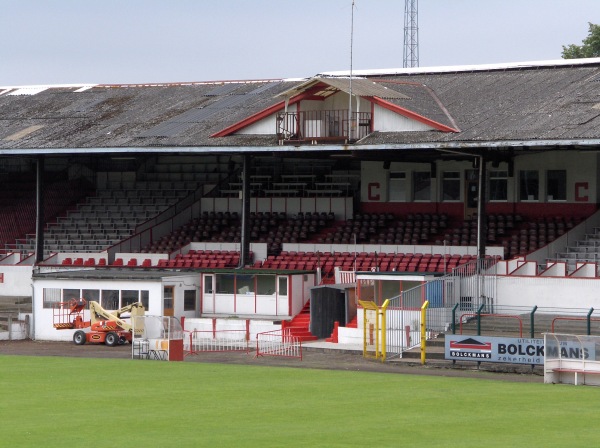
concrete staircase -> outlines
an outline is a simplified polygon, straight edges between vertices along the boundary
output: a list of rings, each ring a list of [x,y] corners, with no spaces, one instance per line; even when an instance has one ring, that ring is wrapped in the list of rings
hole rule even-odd
[[[304,342],[311,341],[315,341],[319,339],[311,333],[309,328],[310,326],[310,302],[309,300],[299,314],[294,317],[288,324],[287,322],[282,326],[286,329],[289,329],[292,336],[298,337],[300,341]]]

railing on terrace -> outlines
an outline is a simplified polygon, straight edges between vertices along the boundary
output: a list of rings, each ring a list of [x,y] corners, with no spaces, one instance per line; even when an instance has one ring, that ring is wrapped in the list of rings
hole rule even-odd
[[[323,110],[319,111],[283,112],[277,115],[276,133],[282,141],[300,141],[304,140],[317,141],[337,140],[354,141],[366,137],[371,131],[371,114],[367,112],[353,112],[349,127],[348,110]]]

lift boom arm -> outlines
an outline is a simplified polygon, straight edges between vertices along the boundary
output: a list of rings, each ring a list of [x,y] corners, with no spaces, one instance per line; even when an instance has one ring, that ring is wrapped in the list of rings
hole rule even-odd
[[[108,311],[101,307],[99,303],[95,301],[89,301],[90,317],[90,321],[91,325],[105,321],[109,321],[113,322],[123,330],[131,332],[132,331],[132,327],[131,323],[124,321],[121,317],[122,314],[129,312],[132,317],[144,314],[145,310],[142,304],[138,302],[126,306],[112,312]]]

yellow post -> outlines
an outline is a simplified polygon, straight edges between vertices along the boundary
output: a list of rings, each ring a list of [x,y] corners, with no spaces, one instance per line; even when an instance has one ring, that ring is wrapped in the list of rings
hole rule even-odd
[[[390,300],[386,300],[380,308],[372,301],[359,301],[359,303],[363,308],[364,313],[363,332],[363,357],[369,357],[368,346],[374,346],[374,355],[375,359],[381,358],[382,362],[385,361],[387,349],[386,342],[386,310]],[[367,311],[371,311],[374,312],[375,324],[372,328],[367,318]]]
[[[371,329],[369,327],[367,316],[369,310],[376,312],[377,308],[376,304],[372,301],[365,301],[359,300],[359,304],[363,307],[363,356],[368,358],[368,347],[370,344],[368,343],[372,338],[373,335],[369,332],[377,330],[375,328]],[[375,352],[375,356],[377,356],[377,346]],[[374,340],[372,341],[376,344],[378,343]]]
[[[384,362],[386,358],[387,349],[386,340],[387,327],[386,326],[386,310],[389,303],[389,299],[386,299],[382,305],[379,309],[379,313],[381,313],[380,325],[381,337],[381,345],[382,347],[380,352],[381,354],[381,361]]]
[[[421,308],[421,364],[425,366],[426,356],[426,310],[429,304],[429,301],[425,301]]]

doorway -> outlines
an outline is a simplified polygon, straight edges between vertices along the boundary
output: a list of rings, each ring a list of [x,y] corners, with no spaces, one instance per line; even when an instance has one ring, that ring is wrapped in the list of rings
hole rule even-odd
[[[214,313],[215,307],[215,274],[203,274],[203,280],[202,313]]]
[[[174,286],[164,286],[163,293],[163,316],[174,316]]]

